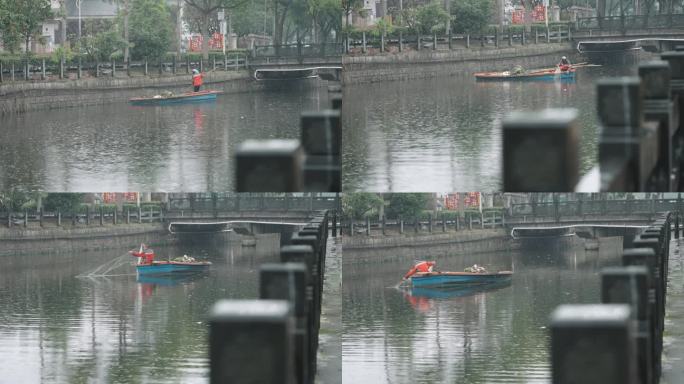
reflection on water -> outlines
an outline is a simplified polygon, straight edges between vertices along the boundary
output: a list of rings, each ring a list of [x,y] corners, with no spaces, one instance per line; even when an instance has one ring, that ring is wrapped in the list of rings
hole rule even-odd
[[[343,148],[343,183],[345,191],[398,192],[468,190],[500,190],[502,180],[500,167],[502,147],[499,123],[503,116],[513,110],[533,110],[551,107],[574,107],[579,109],[582,138],[580,150],[582,173],[588,171],[597,161],[597,143],[598,137],[595,95],[595,81],[601,77],[636,73],[636,65],[623,67],[611,66],[578,69],[576,82],[499,82],[495,81],[477,82],[470,76],[441,77],[429,79],[386,82],[345,86],[343,112],[344,129]]]
[[[114,258],[123,256],[127,250],[113,251],[81,252],[67,255],[4,257],[0,279],[0,382],[14,383],[133,382],[160,383],[188,383],[208,381],[207,313],[214,302],[222,298],[256,298],[258,294],[258,268],[261,263],[278,261],[277,253],[255,255],[255,248],[243,248],[238,242],[212,247],[192,246],[156,247],[156,253],[164,258],[187,254],[213,263],[210,273],[188,276],[179,279],[147,277],[137,280],[132,262],[110,272],[111,276],[87,277],[83,276]]]
[[[115,103],[107,105],[30,112],[22,114],[0,116],[0,190],[13,186],[28,189],[56,191],[186,191],[233,190],[233,153],[238,144],[248,139],[300,138],[300,112],[328,108],[327,88],[306,88],[292,87],[288,89],[270,90],[261,92],[220,95],[215,102],[208,102],[167,106],[132,106],[126,103]]]
[[[344,302],[343,325],[343,383],[371,382],[376,383],[488,383],[506,382],[545,383],[551,379],[547,348],[549,340],[546,328],[551,311],[559,304],[597,302],[600,296],[599,270],[602,266],[616,264],[620,259],[595,252],[586,252],[582,249],[561,251],[548,249],[474,255],[449,255],[436,258],[439,269],[457,271],[473,264],[484,265],[491,271],[513,269],[514,275],[510,285],[485,287],[477,289],[451,290],[417,289],[406,291],[395,288],[412,261],[345,265],[343,279]]]

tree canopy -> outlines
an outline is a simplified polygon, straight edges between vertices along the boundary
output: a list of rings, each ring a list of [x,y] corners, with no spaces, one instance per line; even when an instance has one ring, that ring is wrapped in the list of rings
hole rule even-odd
[[[169,11],[164,0],[132,0],[129,22],[131,50],[131,54],[135,59],[146,58],[159,58],[166,54],[169,48],[171,41],[172,28],[170,22],[170,18]]]
[[[428,4],[419,6],[415,8],[404,9],[402,16],[402,18],[410,30],[415,33],[426,34],[431,34],[445,29],[446,24],[450,19],[450,15],[444,10],[442,5],[438,2],[435,1]]]
[[[427,194],[423,193],[399,193],[390,195],[390,203],[387,212],[387,216],[392,217],[397,217],[410,218],[419,215],[425,208],[427,201]]]
[[[488,1],[476,0],[457,0],[452,2],[453,28],[456,33],[477,33],[482,31],[487,25],[491,15],[491,5]]]
[[[356,219],[360,219],[369,213],[380,208],[384,204],[384,200],[376,194],[372,193],[349,193],[342,196],[342,208],[345,216]]]
[[[22,40],[26,45],[25,49],[28,54],[30,49],[29,44],[31,38],[39,35],[42,27],[42,23],[53,16],[50,3],[50,0],[0,0],[0,34],[2,38],[4,47],[12,53],[18,49]]]

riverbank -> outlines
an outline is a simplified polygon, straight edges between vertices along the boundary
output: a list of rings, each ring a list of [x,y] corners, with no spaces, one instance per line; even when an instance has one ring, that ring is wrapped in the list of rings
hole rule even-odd
[[[177,94],[191,91],[191,75],[176,75],[157,77],[134,77],[120,78],[104,77],[73,80],[24,82],[12,82],[0,84],[0,114],[16,113],[48,109],[98,105],[121,102],[127,102],[130,98],[156,95],[163,91],[169,91]],[[264,82],[258,82],[253,79],[250,71],[246,70],[222,72],[208,72],[204,74],[204,89],[218,90],[228,94],[260,91],[270,86]],[[320,86],[328,83],[317,79],[298,81],[297,85],[305,87]]]
[[[527,68],[537,68],[553,66],[557,64],[561,56],[568,56],[571,62],[576,62],[581,59],[575,48],[570,43],[553,43],[549,44],[530,45],[500,48],[482,48],[458,49],[445,51],[437,50],[426,50],[366,56],[343,56],[343,64],[342,81],[344,85],[393,80],[402,80],[463,74],[469,74],[482,71],[499,71],[508,70],[517,65]]]
[[[56,228],[34,229],[24,229],[20,227],[10,228],[0,228],[0,256],[23,254],[58,254],[92,250],[126,247],[142,243],[153,245],[168,243],[170,239],[165,228],[159,223],[144,223],[142,224],[116,225],[107,225],[99,227],[75,227],[65,226]]]
[[[404,260],[421,259],[428,255],[436,255],[448,253],[461,253],[466,254],[505,251],[517,249],[517,242],[511,241],[510,234],[506,229],[481,229],[479,230],[466,230],[455,232],[424,234],[408,234],[389,236],[364,236],[344,237],[342,243],[344,254],[343,264],[377,262],[382,262],[394,260]]]

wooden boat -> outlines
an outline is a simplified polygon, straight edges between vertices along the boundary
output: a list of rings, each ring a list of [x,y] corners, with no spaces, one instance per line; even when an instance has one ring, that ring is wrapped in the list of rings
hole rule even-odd
[[[138,276],[145,275],[166,275],[204,272],[209,269],[211,262],[201,261],[196,261],[192,258],[183,257],[187,260],[179,261],[155,261],[154,259],[156,256],[153,250],[149,249],[143,243],[138,251],[128,251],[133,256],[138,257],[136,268]]]
[[[431,272],[417,273],[410,277],[409,280],[412,287],[417,288],[438,287],[461,286],[471,286],[506,282],[511,280],[513,272],[509,271],[501,271],[497,273],[482,273],[460,272]]]
[[[519,74],[514,74],[509,71],[501,72],[480,72],[474,74],[477,80],[493,80],[498,81],[505,80],[528,81],[543,81],[566,80],[575,80],[575,68],[572,68],[567,71],[562,72],[555,69],[534,70]]]
[[[423,297],[431,299],[446,299],[458,297],[464,297],[474,295],[482,292],[486,292],[500,289],[511,285],[511,279],[505,279],[488,284],[466,285],[454,285],[430,287],[412,287],[408,289],[407,293],[414,297]]]
[[[134,105],[165,105],[183,103],[215,100],[218,94],[224,93],[222,91],[210,90],[204,90],[206,91],[191,92],[175,95],[165,96],[161,95],[157,95],[150,97],[142,97],[129,99],[129,102]]]

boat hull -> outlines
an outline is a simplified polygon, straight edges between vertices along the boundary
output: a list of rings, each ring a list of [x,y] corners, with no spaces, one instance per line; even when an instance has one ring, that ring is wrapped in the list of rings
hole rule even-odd
[[[571,71],[557,73],[553,72],[537,73],[531,73],[519,75],[514,75],[502,73],[486,72],[488,73],[476,73],[475,76],[477,80],[482,81],[547,81],[564,80],[566,81],[575,79],[575,70]]]
[[[222,93],[219,91],[202,91],[198,92],[191,92],[180,95],[159,98],[149,97],[134,98],[129,100],[132,105],[142,106],[147,105],[169,105],[183,103],[187,103],[209,101],[216,100],[217,94]]]
[[[168,275],[183,274],[203,272],[209,269],[211,263],[207,262],[190,263],[172,262],[155,262],[150,265],[137,265],[136,268],[139,276],[161,275]]]
[[[440,287],[473,286],[489,284],[510,282],[513,273],[507,271],[496,273],[467,273],[455,272],[427,273],[414,276],[410,278],[412,288]]]
[[[507,279],[486,284],[468,285],[451,285],[444,287],[412,287],[409,292],[411,296],[418,297],[423,297],[433,299],[446,299],[458,297],[464,297],[474,295],[482,292],[486,292],[500,289],[511,285],[511,279]]]

